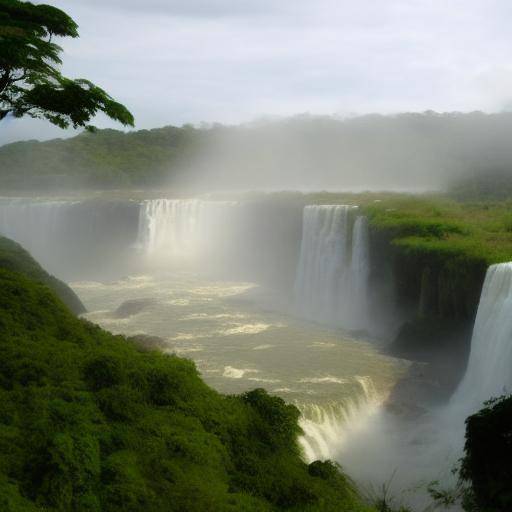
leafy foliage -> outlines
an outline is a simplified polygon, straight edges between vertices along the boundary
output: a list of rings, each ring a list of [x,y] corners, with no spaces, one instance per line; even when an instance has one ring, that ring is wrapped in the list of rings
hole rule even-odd
[[[334,464],[317,462],[309,466],[301,460],[296,438],[299,432],[296,408],[258,389],[241,396],[223,396],[203,384],[192,361],[143,349],[121,336],[114,336],[94,325],[74,317],[46,285],[32,278],[30,265],[20,265],[17,272],[2,262],[16,260],[18,246],[3,241],[3,256],[0,262],[0,507],[4,512],[39,511],[55,512],[174,511],[367,511],[351,485]]]
[[[465,497],[465,509],[469,511],[506,512],[512,510],[512,404],[512,395],[489,401],[483,409],[468,418],[466,422],[466,432],[465,455],[463,459],[460,474],[463,480],[470,483],[470,488]]]
[[[2,268],[21,273],[50,287],[63,302],[68,306],[70,310],[76,314],[85,313],[85,308],[76,294],[64,283],[48,273],[32,258],[28,252],[15,242],[4,237],[0,237],[0,268]]]
[[[62,128],[70,126],[92,128],[88,124],[97,112],[102,112],[111,118],[125,125],[133,126],[133,117],[125,107],[111,98],[106,92],[88,80],[82,79],[73,80],[62,76],[59,70],[61,47],[53,41],[54,36],[78,38],[77,24],[61,10],[48,5],[36,5],[18,0],[0,0],[0,121],[10,113],[15,117],[27,116],[45,119]]]
[[[10,144],[0,148],[0,157],[2,164],[0,171],[0,183],[6,188],[103,188],[150,187],[163,185],[170,171],[178,175],[181,162],[202,139],[205,134],[192,128],[178,128],[170,127],[164,129],[126,133],[114,130],[98,130],[95,134],[83,133],[70,139],[52,141],[41,143],[34,141]]]

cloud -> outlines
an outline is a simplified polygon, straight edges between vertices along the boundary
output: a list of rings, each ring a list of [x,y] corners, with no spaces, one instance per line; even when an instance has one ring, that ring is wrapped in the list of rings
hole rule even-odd
[[[206,17],[210,18],[248,16],[268,16],[289,9],[294,3],[299,4],[304,0],[297,0],[293,2],[286,0],[277,1],[273,0],[144,0],[110,0],[106,2],[102,0],[89,0],[88,5],[95,5],[103,9],[125,12],[131,10],[144,13],[162,13],[169,16],[183,16],[201,18]]]
[[[304,112],[327,114],[437,110],[496,110],[508,104],[509,97],[493,85],[498,78],[492,71],[508,67],[511,36],[506,20],[510,18],[512,6],[507,0],[362,0],[358,2],[343,0],[131,0],[87,0],[71,3],[64,0],[45,0],[69,12],[79,22],[81,38],[64,42],[64,72],[72,77],[85,76],[103,86],[115,97],[129,106],[136,116],[137,128],[147,128],[167,124],[210,122],[238,122],[265,115],[287,115]],[[12,139],[0,124],[0,143]],[[23,122],[27,128],[26,137],[33,137],[30,122]],[[109,122],[99,121],[99,126],[109,126]]]

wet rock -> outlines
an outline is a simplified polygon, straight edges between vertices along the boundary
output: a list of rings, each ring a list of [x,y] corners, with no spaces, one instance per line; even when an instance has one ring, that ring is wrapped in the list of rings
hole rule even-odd
[[[143,298],[141,299],[131,299],[124,302],[115,310],[114,315],[115,318],[127,318],[134,315],[139,313],[150,306],[156,304],[157,300],[153,298]]]

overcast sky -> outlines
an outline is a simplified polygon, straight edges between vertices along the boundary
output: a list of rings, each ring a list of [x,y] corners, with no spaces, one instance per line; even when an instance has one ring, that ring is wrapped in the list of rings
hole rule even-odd
[[[103,87],[133,111],[139,129],[174,124],[209,122],[237,123],[264,116],[280,116],[302,113],[347,115],[352,113],[418,111],[430,109],[441,111],[499,111],[512,107],[512,2],[507,0],[76,0],[45,0],[68,12],[80,26],[80,39],[64,41],[64,73],[71,77],[86,77]],[[0,144],[18,139],[49,138],[67,134],[42,122],[8,120],[0,123]],[[100,118],[95,123],[100,126],[114,126]]]

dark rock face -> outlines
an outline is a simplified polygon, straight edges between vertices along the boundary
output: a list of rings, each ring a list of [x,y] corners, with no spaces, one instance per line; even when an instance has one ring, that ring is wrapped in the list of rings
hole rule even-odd
[[[115,318],[127,318],[131,316],[135,315],[141,312],[145,309],[157,303],[157,299],[153,298],[142,298],[140,299],[134,299],[128,300],[124,302],[115,310],[114,315]]]

